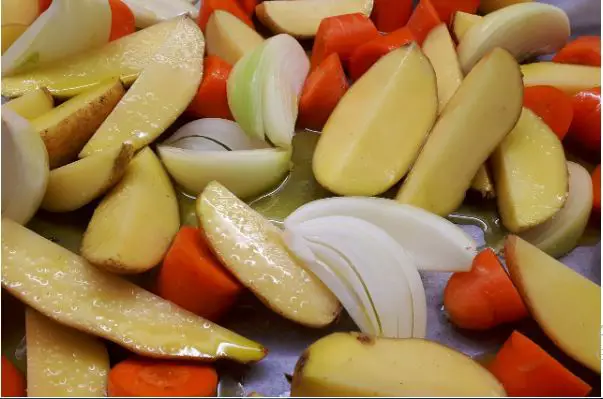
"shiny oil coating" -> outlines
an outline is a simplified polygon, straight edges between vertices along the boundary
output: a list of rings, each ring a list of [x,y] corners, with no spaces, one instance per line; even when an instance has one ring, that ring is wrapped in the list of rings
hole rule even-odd
[[[65,397],[91,397],[106,396],[107,376],[110,368],[109,357],[105,346],[97,339],[74,329],[61,325],[32,309],[28,308],[26,312],[27,370],[27,390],[28,396]]]
[[[257,295],[265,304],[284,317],[305,325],[317,327],[326,325],[333,321],[339,312],[340,306],[336,299],[321,282],[293,259],[286,250],[278,229],[268,221],[218,183],[212,182],[206,188],[198,200],[197,209],[202,227],[214,249],[223,262],[234,275]]]
[[[123,346],[132,351],[149,357],[203,359],[228,358],[244,363],[260,360],[265,356],[265,349],[260,345],[184,310],[133,284],[113,275],[105,273],[91,266],[80,257],[8,219],[2,219],[2,286],[31,307],[59,322],[107,339]]]

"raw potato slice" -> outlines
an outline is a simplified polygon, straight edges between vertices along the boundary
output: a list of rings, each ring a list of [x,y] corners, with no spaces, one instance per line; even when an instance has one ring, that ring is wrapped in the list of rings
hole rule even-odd
[[[32,309],[28,308],[26,312],[27,372],[27,393],[29,397],[101,397],[106,396],[107,382],[107,376],[110,369],[109,358],[105,345],[96,338],[71,328],[61,325]]]
[[[457,42],[460,42],[464,36],[469,30],[472,27],[483,19],[481,16],[460,11],[457,11],[454,15],[452,22],[452,30]]]
[[[446,216],[460,205],[476,174],[481,166],[516,123],[521,112],[523,97],[523,87],[519,65],[509,53],[502,49],[495,49],[480,61],[466,77],[433,128],[413,167],[402,186],[397,196],[399,202],[417,206],[442,216]]]
[[[120,180],[126,171],[128,165],[134,154],[131,144],[124,144],[122,147],[83,159],[54,170],[50,172],[48,186],[41,207],[47,211],[56,212],[66,212],[75,210],[87,204],[103,194]]]
[[[555,63],[551,62],[540,62],[523,65],[521,67],[525,87],[544,85],[553,86],[571,95],[581,91],[601,86],[601,67]]]
[[[122,98],[125,92],[124,87],[118,79],[112,79],[63,103],[49,112],[32,121],[33,127],[41,136],[45,143],[48,154],[51,169],[65,165],[75,160],[79,152],[84,146]]]
[[[24,118],[32,120],[53,109],[54,102],[53,98],[47,90],[43,88],[39,89],[36,89],[29,92],[20,97],[14,99],[5,104],[4,106],[12,110]]]
[[[601,290],[599,286],[525,241],[516,236],[510,235],[505,242],[505,254],[506,262],[512,281],[519,291],[531,314],[551,340],[569,356],[594,371],[601,373],[600,341],[601,321]]]
[[[406,396],[413,397],[454,396],[499,397],[506,396],[502,385],[486,369],[466,355],[435,342],[421,339],[398,339],[378,338],[356,333],[333,333],[312,344],[302,355],[296,365],[291,388],[291,396],[342,396],[351,397],[374,396]]]
[[[113,272],[125,274],[140,273],[150,269],[160,263],[179,227],[179,210],[174,190],[167,174],[151,149],[145,148],[132,159],[123,178],[105,197],[97,207],[84,234],[81,251],[82,256],[94,265]]]
[[[215,10],[210,16],[205,30],[207,54],[217,56],[234,66],[238,60],[247,53],[252,51],[265,40],[259,34],[233,15],[227,12],[219,10]]]
[[[129,85],[134,81],[142,70],[153,58],[159,49],[180,22],[177,18],[148,28],[129,35],[100,47],[58,61],[50,65],[29,72],[1,79],[2,95],[9,97],[15,97],[40,87],[46,87],[54,96],[63,97],[71,97],[94,87],[112,78],[119,77],[124,84]]]
[[[219,358],[226,358],[245,363],[261,360],[266,354],[266,350],[260,345],[182,309],[143,289],[121,278],[101,271],[90,265],[82,258],[8,219],[2,218],[2,286],[23,302],[54,320],[58,322],[112,341],[135,353],[148,357],[211,360]]]
[[[29,25],[15,24],[6,24],[2,25],[0,39],[1,37],[1,53],[4,54],[10,47],[27,29]]]
[[[369,16],[373,7],[373,0],[299,0],[293,1],[281,0],[261,2],[256,8],[256,14],[260,21],[275,33],[286,33],[298,38],[313,38],[316,34],[321,20],[325,18],[344,14],[359,13]]]
[[[313,159],[313,170],[317,181],[323,186],[336,194],[347,195],[373,196],[385,192],[404,176],[416,158],[435,120],[438,106],[437,99],[436,77],[430,63],[415,43],[393,51],[383,57],[348,90],[331,115],[323,129]]]
[[[565,204],[557,214],[544,223],[522,233],[521,237],[553,257],[559,257],[574,249],[582,235],[588,223],[592,208],[593,194],[592,180],[587,170],[575,162],[567,162],[569,174],[569,182],[568,197]]]
[[[496,193],[494,187],[494,185],[486,164],[483,164],[479,169],[477,173],[471,183],[471,189],[477,191],[481,194],[483,198],[487,199],[491,199],[496,197]]]
[[[273,225],[218,183],[212,181],[197,200],[197,215],[208,240],[217,255],[228,269],[264,303],[273,310],[284,317],[301,324],[312,327],[322,327],[331,323],[340,312],[340,305],[328,289],[313,275],[307,271],[291,257],[283,242],[280,230]]]
[[[135,18],[135,24],[137,28],[144,28],[182,15],[187,14],[195,20],[198,16],[198,8],[193,5],[189,2],[185,0],[123,0],[133,13]]]
[[[553,53],[562,48],[568,40],[570,35],[570,25],[569,18],[563,10],[551,5],[536,2],[518,4],[507,7],[487,15],[480,23],[473,26],[463,37],[457,49],[460,63],[464,72],[468,73],[479,60],[493,49],[500,48],[507,50],[520,62],[534,56]]]
[[[491,157],[492,170],[498,198],[498,207],[503,225],[510,231],[515,233],[520,232],[543,223],[555,215],[565,204],[568,188],[568,174],[563,146],[555,134],[541,119],[525,107],[517,124],[501,143]]]
[[[178,18],[178,24],[172,34],[112,112],[106,119],[80,153],[81,158],[118,146],[127,141],[131,142],[135,151],[152,142],[174,122],[186,108],[196,93],[201,81],[203,64],[204,44],[203,34],[194,21],[187,16]]]

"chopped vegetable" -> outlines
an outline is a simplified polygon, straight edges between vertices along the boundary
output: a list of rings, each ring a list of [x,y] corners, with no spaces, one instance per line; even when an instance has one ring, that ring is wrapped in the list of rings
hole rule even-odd
[[[488,365],[488,369],[503,385],[509,397],[584,397],[591,391],[591,387],[578,377],[573,374],[535,343],[518,331],[514,331],[497,354],[492,363]]]
[[[256,5],[261,1],[257,0],[237,0],[239,5],[246,14],[251,18],[252,18],[255,12],[255,9]]]
[[[22,373],[2,354],[1,371],[1,397],[22,397],[26,396],[26,382]]]
[[[413,0],[374,0],[371,18],[380,32],[389,33],[405,26],[409,20],[413,7]]]
[[[454,324],[462,328],[474,330],[486,330],[503,323],[517,321],[529,315],[518,292],[492,250],[488,248],[479,253],[474,259],[472,271],[466,272],[454,273],[448,282],[444,292],[444,306]]]
[[[326,58],[333,53],[337,53],[343,65],[347,65],[354,50],[359,46],[380,36],[373,22],[368,17],[361,13],[355,13],[353,14],[347,14],[326,18],[321,21],[317,32],[312,51],[311,62],[311,70],[313,70]]]
[[[217,56],[210,56],[204,58],[203,73],[203,77],[197,93],[188,107],[187,112],[193,116],[200,118],[217,118],[233,120],[227,98],[227,82],[232,66]]]
[[[133,13],[127,5],[121,0],[108,0],[111,10],[112,20],[109,41],[112,41],[135,32],[135,18]]]
[[[560,63],[576,64],[592,66],[601,66],[601,40],[600,36],[581,36],[569,43],[564,47],[554,56],[553,61]]]
[[[164,259],[158,279],[158,294],[183,308],[210,320],[216,320],[231,308],[244,287],[223,267],[218,259],[214,256],[201,231],[194,227],[186,226],[180,229]]]
[[[437,10],[434,6],[432,0],[421,0],[414,10],[408,22],[407,27],[414,34],[414,39],[421,45],[431,30],[443,22],[440,17]]]
[[[452,21],[454,14],[458,11],[467,13],[471,14],[475,14],[480,4],[480,0],[431,0],[431,2],[438,13],[440,20],[448,24]]]
[[[601,166],[599,163],[595,169],[592,174],[593,194],[593,210],[600,214],[601,208]]]
[[[524,88],[524,106],[531,110],[544,121],[559,138],[563,140],[572,122],[574,113],[571,98],[562,91],[552,86],[533,86]]]
[[[108,397],[201,397],[216,396],[218,377],[214,368],[208,365],[169,361],[161,361],[135,357],[124,360],[113,367],[108,376]]]
[[[233,15],[242,21],[250,27],[254,28],[253,23],[248,15],[235,0],[204,0],[201,8],[197,22],[204,33],[205,29],[210,16],[215,10],[223,10]]]
[[[45,11],[49,8],[52,2],[52,0],[39,0],[39,12],[40,14]]]
[[[305,83],[302,93],[299,105],[299,124],[310,129],[321,130],[332,112],[349,87],[346,76],[337,53],[333,53],[323,60],[314,71],[310,74]]]
[[[572,97],[574,116],[567,137],[568,140],[587,152],[597,153],[600,157],[601,137],[601,88],[597,87],[592,89],[579,92]]]

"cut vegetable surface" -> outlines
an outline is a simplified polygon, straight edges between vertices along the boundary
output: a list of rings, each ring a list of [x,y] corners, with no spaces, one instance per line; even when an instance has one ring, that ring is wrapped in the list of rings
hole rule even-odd
[[[457,43],[461,41],[464,36],[469,30],[473,26],[481,21],[483,17],[477,15],[461,12],[463,11],[459,11],[454,14],[453,20],[451,21],[452,29]]]
[[[443,22],[433,4],[433,0],[420,0],[418,4],[415,8],[406,26],[413,34],[418,44],[421,45],[431,30]]]
[[[43,89],[36,89],[29,92],[20,97],[14,99],[5,104],[5,106],[18,114],[25,119],[32,120],[53,109],[54,102],[53,98],[47,90],[42,88]]]
[[[263,38],[258,33],[243,22],[228,12],[220,10],[215,10],[209,18],[205,31],[207,54],[220,57],[226,62],[233,66],[248,52],[252,51],[263,42]]]
[[[26,382],[22,373],[2,354],[1,375],[1,393],[2,397],[26,397]]]
[[[452,22],[453,17],[456,12],[463,12],[471,14],[476,14],[479,5],[481,0],[431,0],[434,7],[437,11],[440,18],[444,23],[449,24]]]
[[[187,113],[198,118],[212,118],[233,119],[228,103],[227,94],[227,81],[232,68],[227,62],[216,56],[206,56],[203,62],[203,77],[201,83],[197,92],[187,109]]]
[[[403,27],[405,26],[409,19],[413,9],[413,0],[374,0],[374,4],[371,16],[372,21],[374,22],[377,29],[381,32],[388,33]]]
[[[596,154],[600,157],[599,150],[601,146],[601,87],[595,88],[579,92],[574,95],[571,100],[573,107],[574,116],[567,137],[568,141],[575,145],[581,150],[589,154]]]
[[[135,18],[135,25],[139,28],[145,28],[151,25],[159,23],[163,21],[175,18],[184,14],[188,14],[191,18],[196,18],[198,14],[197,7],[185,0],[123,0],[132,11]]]
[[[601,67],[601,40],[600,36],[581,36],[567,44],[553,57],[553,62],[572,64],[587,65]]]
[[[135,16],[131,9],[124,1],[129,1],[127,0],[108,0],[111,11],[111,29],[109,38],[109,42],[115,40],[133,33],[136,31],[135,20]]]
[[[601,71],[600,67],[556,63],[552,62],[538,62],[520,66],[525,87],[546,85],[555,87],[571,95],[581,91],[590,89],[601,86]]]
[[[524,107],[528,108],[543,120],[557,136],[561,141],[564,138],[572,122],[574,111],[570,97],[562,91],[552,86],[531,86],[524,89]]]
[[[200,13],[197,21],[201,29],[205,32],[208,21],[213,12],[217,10],[222,10],[234,16],[252,29],[254,28],[252,21],[239,5],[236,0],[207,0],[202,3]]]

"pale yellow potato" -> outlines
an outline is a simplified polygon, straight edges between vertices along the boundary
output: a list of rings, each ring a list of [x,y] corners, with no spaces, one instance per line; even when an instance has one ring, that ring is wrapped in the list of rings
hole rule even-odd
[[[178,22],[172,33],[138,78],[80,152],[80,158],[104,151],[128,141],[137,150],[152,142],[172,124],[188,106],[195,95],[201,81],[203,69],[203,57],[205,44],[203,34],[195,22],[186,16],[176,18]]]
[[[243,284],[248,288],[266,305],[278,314],[297,323],[311,327],[323,327],[331,323],[340,312],[341,306],[333,294],[322,284],[320,280],[308,271],[290,255],[282,239],[280,230],[217,182],[211,182],[197,199],[196,208],[199,222],[212,248],[225,267]]]
[[[121,147],[77,161],[51,171],[49,176],[49,180],[45,195],[41,205],[43,209],[53,212],[67,212],[75,210],[85,205],[99,197],[116,184],[123,176],[130,161],[135,153],[130,143],[126,143]]]
[[[453,397],[499,397],[506,396],[504,389],[494,376],[478,363],[461,353],[435,342],[423,339],[397,339],[373,337],[357,333],[333,333],[313,343],[302,355],[296,365],[291,388],[291,396],[335,396],[358,397],[373,396],[392,397],[432,397],[436,396]]]
[[[180,226],[178,204],[171,182],[160,162],[151,149],[145,148],[136,155],[129,164],[121,181],[108,192],[96,209],[83,236],[81,255],[92,264],[109,271],[122,274],[140,273],[150,269],[161,262]]]
[[[534,0],[480,0],[479,11],[484,14],[486,14],[511,5],[521,3],[528,3]]]
[[[226,358],[245,363],[261,360],[267,353],[261,345],[180,308],[126,280],[100,270],[87,263],[83,258],[8,219],[2,218],[2,287],[23,302],[55,321],[85,332],[104,338],[145,357],[208,360]]]
[[[264,39],[254,30],[240,20],[229,13],[221,10],[215,10],[210,16],[205,31],[207,54],[219,57],[231,65],[234,66],[239,59],[262,43]]]
[[[483,198],[490,199],[496,197],[496,193],[494,188],[494,184],[493,182],[486,164],[483,164],[479,169],[477,173],[471,183],[471,189],[477,191],[481,194]]]
[[[266,1],[261,3],[256,6],[256,14],[260,21],[275,33],[286,33],[298,38],[311,38],[315,36],[321,21],[325,18],[344,14],[359,13],[370,16],[373,6],[373,0],[297,0],[293,1],[283,0],[277,0],[275,1]]]
[[[563,206],[567,198],[568,186],[568,174],[564,150],[561,142],[544,121],[525,107],[517,124],[501,143],[491,156],[491,164],[497,195],[499,211],[503,225],[511,232],[518,233],[545,222],[556,214]]]
[[[515,124],[521,112],[523,99],[523,88],[519,66],[511,54],[501,49],[495,49],[480,61],[467,76],[446,107],[433,128],[415,163],[397,195],[397,201],[419,207],[445,217],[460,206],[475,176],[482,165]]]
[[[51,95],[44,87],[40,89],[36,89],[29,92],[20,97],[14,99],[5,104],[4,106],[11,109],[24,118],[31,120],[35,119],[52,110],[54,103],[53,97]]]
[[[551,340],[569,356],[594,371],[601,373],[600,341],[601,323],[601,290],[599,286],[517,236],[507,236],[504,249],[507,266],[512,280],[519,291],[532,316]]]
[[[345,94],[325,124],[313,157],[313,171],[318,182],[330,191],[342,195],[372,196],[385,192],[400,180],[410,168],[435,121],[438,105],[435,73],[429,61],[415,43],[395,50],[383,57],[360,78]]]
[[[464,36],[467,31],[477,23],[481,22],[482,18],[481,16],[460,11],[458,11],[453,15],[452,26],[452,31],[457,41],[460,42]]]
[[[1,26],[1,52],[3,55],[7,49],[28,29],[28,25],[16,24],[7,24]]]
[[[571,95],[581,91],[601,86],[601,67],[577,65],[548,62],[538,62],[536,63],[526,64],[521,66],[524,84],[527,87],[543,85],[547,85],[555,87]]]
[[[118,79],[112,79],[102,84],[72,98],[32,121],[33,128],[41,135],[48,153],[50,168],[53,169],[68,164],[76,159],[79,152],[114,108],[125,93],[124,87]]]
[[[56,322],[33,309],[27,307],[26,314],[27,371],[27,393],[29,397],[102,397],[107,395],[107,378],[110,368],[108,352],[104,344],[94,337]]]

